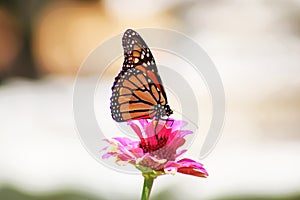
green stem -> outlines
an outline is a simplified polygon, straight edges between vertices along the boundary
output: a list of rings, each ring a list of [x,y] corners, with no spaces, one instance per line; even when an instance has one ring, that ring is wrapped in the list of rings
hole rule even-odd
[[[153,177],[144,175],[144,182],[142,194],[141,200],[149,200],[150,194],[154,180],[154,178]]]

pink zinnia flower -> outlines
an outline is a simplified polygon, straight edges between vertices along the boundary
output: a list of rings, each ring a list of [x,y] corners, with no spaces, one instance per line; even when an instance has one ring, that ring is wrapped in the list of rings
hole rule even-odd
[[[191,159],[184,158],[184,159],[177,160],[186,150],[178,150],[186,141],[184,137],[189,134],[192,134],[192,131],[181,129],[187,124],[186,122],[172,119],[171,121],[151,120],[141,119],[143,120],[136,120],[128,122],[128,123],[140,139],[139,141],[134,141],[128,138],[122,137],[117,137],[110,139],[105,139],[110,145],[103,149],[107,152],[101,157],[104,159],[112,157],[115,157],[117,163],[122,164],[130,163],[143,172],[143,174],[151,172],[156,174],[156,175],[181,173],[201,177],[207,177],[208,175],[202,164]]]

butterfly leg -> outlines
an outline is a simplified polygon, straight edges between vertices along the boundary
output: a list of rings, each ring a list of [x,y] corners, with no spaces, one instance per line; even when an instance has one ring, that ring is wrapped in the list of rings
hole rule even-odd
[[[159,124],[159,120],[165,121],[166,123],[164,124],[166,124],[171,127],[173,126],[174,120],[172,119],[167,118],[169,119],[162,119],[158,118],[158,119],[153,120],[155,121],[155,125],[154,132],[156,137],[158,137],[158,134],[157,133],[161,130],[157,130],[158,124]],[[171,122],[170,126],[169,123],[169,122]]]
[[[172,122],[171,123],[170,127],[172,127],[174,123],[174,120],[172,119],[167,118],[166,120],[167,124],[168,122]]]
[[[157,128],[159,121],[159,119],[155,119],[154,122],[155,120],[155,126],[154,131],[156,139],[158,140]]]
[[[168,119],[160,119],[164,121],[165,121],[168,126],[172,127],[174,123],[174,120],[172,119],[166,118]],[[170,124],[169,126],[169,122],[171,122]]]

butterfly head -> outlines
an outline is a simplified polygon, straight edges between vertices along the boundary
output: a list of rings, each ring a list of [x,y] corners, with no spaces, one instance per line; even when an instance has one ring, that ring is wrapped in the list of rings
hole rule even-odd
[[[169,105],[165,105],[165,115],[167,116],[171,116],[169,115],[173,114],[173,112],[170,107]]]
[[[156,114],[157,112],[156,117],[161,118],[165,116],[169,117],[172,113],[173,115],[173,112],[170,107],[170,106],[166,104],[167,105],[161,105],[159,104],[155,106]]]

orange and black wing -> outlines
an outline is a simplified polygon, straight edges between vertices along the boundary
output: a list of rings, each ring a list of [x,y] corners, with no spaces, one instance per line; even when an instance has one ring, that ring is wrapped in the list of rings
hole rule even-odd
[[[127,29],[129,30],[126,30],[122,38],[122,42],[124,53],[124,61],[122,70],[127,70],[128,68],[132,68],[139,65],[143,65],[148,68],[154,65],[156,68],[154,58],[150,50],[143,39],[141,37],[138,33],[131,29]],[[157,72],[157,67],[156,70]]]
[[[116,77],[112,88],[111,107],[111,112],[113,119],[119,122],[137,119],[147,119],[155,117],[162,117],[157,109],[158,105],[164,106],[167,105],[167,97],[160,77],[158,73],[154,58],[150,50],[144,41],[139,35],[138,33],[130,29],[128,29],[124,34],[122,41],[124,52],[124,61],[122,69],[118,76]]]
[[[111,101],[111,110],[113,119],[119,122],[137,119],[147,119],[152,118],[158,114],[156,108],[158,104],[164,104],[166,101],[163,95],[152,81],[140,70],[136,68],[132,68],[127,70],[116,82],[112,90],[113,90]]]

